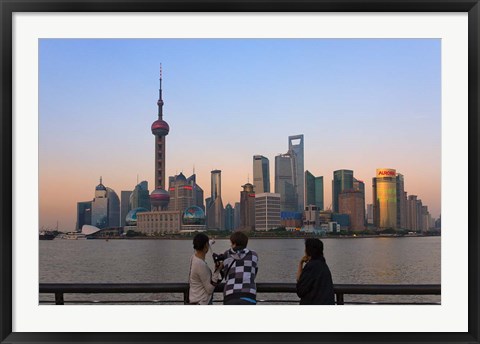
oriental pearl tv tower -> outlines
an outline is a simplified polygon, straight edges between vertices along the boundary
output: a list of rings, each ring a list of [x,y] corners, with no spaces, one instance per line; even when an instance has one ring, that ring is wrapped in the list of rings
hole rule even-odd
[[[152,211],[166,210],[170,199],[170,195],[165,189],[165,178],[166,180],[165,164],[166,160],[165,151],[166,136],[169,132],[169,124],[163,120],[163,105],[164,103],[162,97],[162,67],[160,64],[160,79],[159,98],[157,102],[158,108],[158,118],[151,126],[152,133],[155,137],[155,188],[150,195]]]

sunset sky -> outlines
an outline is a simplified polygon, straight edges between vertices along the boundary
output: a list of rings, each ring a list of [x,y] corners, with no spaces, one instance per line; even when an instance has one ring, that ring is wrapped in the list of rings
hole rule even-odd
[[[441,214],[441,107],[440,40],[434,39],[104,39],[41,39],[39,45],[39,183],[40,226],[53,228],[58,220],[60,231],[74,230],[77,202],[91,200],[100,178],[120,196],[121,190],[132,190],[138,181],[148,180],[150,192],[154,186],[154,138],[149,128],[157,116],[159,65],[163,66],[164,119],[171,126],[166,141],[166,161],[167,177],[182,172],[188,177],[195,166],[198,182],[208,198],[210,194],[210,170],[222,169],[222,198],[224,204],[239,202],[241,186],[252,179],[252,156],[260,153],[270,159],[271,187],[274,191],[274,157],[288,150],[288,136],[303,134],[305,146],[305,168],[315,175],[324,177],[326,208],[331,204],[331,182],[334,170],[349,169],[366,184],[366,203],[372,203],[372,178],[377,168],[393,168],[405,176],[405,190],[421,199],[435,218]]]

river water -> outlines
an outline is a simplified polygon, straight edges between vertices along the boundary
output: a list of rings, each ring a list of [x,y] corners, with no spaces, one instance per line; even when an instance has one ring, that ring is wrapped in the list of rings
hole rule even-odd
[[[154,283],[187,282],[190,258],[193,251],[191,240],[67,240],[57,239],[49,241],[39,241],[39,278],[41,283]],[[380,237],[378,238],[323,238],[325,257],[332,273],[334,284],[441,284],[441,237],[404,237],[398,238]],[[256,282],[278,282],[295,283],[295,276],[298,262],[304,253],[304,239],[249,239],[248,248],[255,250],[259,257],[259,271]],[[440,302],[440,296],[345,296],[345,301],[406,302]],[[118,300],[122,295],[66,295],[64,300]],[[134,299],[149,300],[181,300],[181,295],[170,296],[163,295],[136,295]],[[267,294],[259,295],[259,299],[283,299],[295,300],[297,295]],[[219,253],[229,248],[229,240],[217,240],[213,247],[213,251]],[[51,300],[50,295],[41,295],[39,300]],[[213,267],[213,261],[209,253],[206,262]],[[216,299],[220,300],[222,295],[216,295]]]

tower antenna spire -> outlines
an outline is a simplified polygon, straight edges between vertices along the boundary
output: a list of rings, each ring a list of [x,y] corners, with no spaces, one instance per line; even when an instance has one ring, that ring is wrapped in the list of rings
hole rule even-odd
[[[102,184],[102,176],[100,176],[100,184]]]
[[[162,65],[160,62],[160,69],[159,88],[159,98],[157,102],[158,108],[158,115],[159,119],[163,119],[163,104],[164,104],[162,96],[162,80],[163,76]]]

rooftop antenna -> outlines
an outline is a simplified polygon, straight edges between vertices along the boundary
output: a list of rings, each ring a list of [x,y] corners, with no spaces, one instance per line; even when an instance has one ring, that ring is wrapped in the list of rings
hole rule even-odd
[[[247,174],[247,183],[249,183],[249,174]]]
[[[102,184],[102,176],[100,176],[100,184]]]
[[[158,115],[159,119],[163,119],[163,106],[164,104],[162,94],[162,65],[160,62],[160,70],[159,89],[159,98],[157,102],[158,108]]]
[[[195,166],[193,163],[193,175],[195,175]]]

